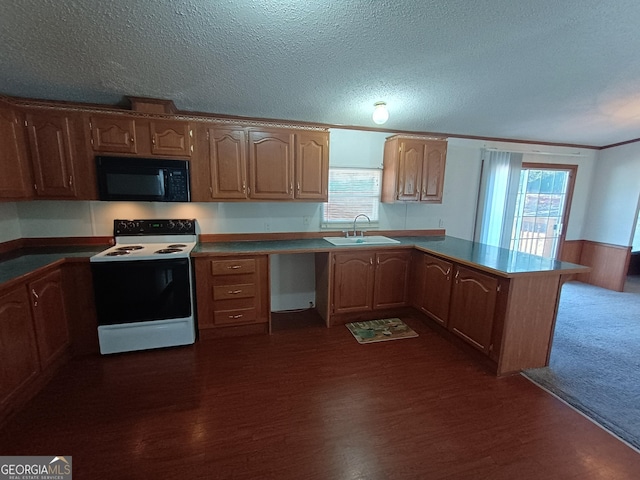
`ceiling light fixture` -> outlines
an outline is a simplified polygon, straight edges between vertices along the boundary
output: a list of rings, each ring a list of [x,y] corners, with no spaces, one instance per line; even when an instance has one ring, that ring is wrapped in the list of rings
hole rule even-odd
[[[381,101],[374,103],[374,109],[373,113],[372,118],[375,123],[380,125],[385,123],[389,117],[389,113],[386,106],[386,103]]]

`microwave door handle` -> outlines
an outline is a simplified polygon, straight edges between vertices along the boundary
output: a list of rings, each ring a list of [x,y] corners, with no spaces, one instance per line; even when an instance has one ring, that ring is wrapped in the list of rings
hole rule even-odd
[[[166,198],[170,192],[166,191],[169,190],[170,183],[169,178],[169,173],[167,169],[162,169],[160,170],[161,174],[159,177],[160,177],[161,181],[160,190],[160,194],[161,198]]]

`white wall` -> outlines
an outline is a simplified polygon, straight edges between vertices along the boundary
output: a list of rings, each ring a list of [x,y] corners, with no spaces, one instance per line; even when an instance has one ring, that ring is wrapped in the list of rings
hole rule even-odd
[[[0,203],[0,243],[9,241],[21,238],[22,236],[20,229],[20,222],[16,205],[15,203]]]
[[[9,218],[8,239],[23,237],[94,236],[112,236],[113,219],[156,218],[198,218],[199,234],[320,231],[321,203],[188,203],[182,204],[160,203],[33,201],[14,204],[3,204]],[[389,230],[445,228],[448,235],[472,240],[481,164],[481,152],[484,147],[527,152],[537,150],[537,146],[462,139],[450,139],[448,145],[443,202],[437,205],[405,204],[382,204],[380,208],[380,229]],[[315,302],[314,268],[313,255],[274,255],[271,260],[272,306],[275,311],[309,307],[309,302]],[[382,167],[384,140],[390,135],[386,133],[338,129],[332,129],[330,140],[330,166],[376,168]],[[587,204],[597,153],[589,150],[580,152],[573,149],[548,147],[544,150],[555,155],[527,154],[525,161],[560,163],[574,163],[579,165],[567,238],[582,238],[582,227],[588,212]],[[569,158],[556,156],[563,153],[578,155]]]
[[[584,238],[588,240],[624,246],[631,246],[640,191],[640,143],[634,143],[600,151],[590,192],[590,197],[588,205],[589,213],[585,223]]]

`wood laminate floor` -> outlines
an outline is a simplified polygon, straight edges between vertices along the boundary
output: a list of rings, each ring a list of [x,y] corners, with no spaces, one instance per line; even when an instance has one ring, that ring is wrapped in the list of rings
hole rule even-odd
[[[493,378],[462,352],[426,327],[417,317],[404,318],[420,337],[359,346],[345,327],[324,328],[319,322],[309,322],[294,315],[283,320],[272,336],[256,336],[199,342],[195,346],[74,360],[59,373],[46,389],[0,431],[0,455],[73,455],[74,479],[349,479],[640,479],[640,455],[523,377]]]

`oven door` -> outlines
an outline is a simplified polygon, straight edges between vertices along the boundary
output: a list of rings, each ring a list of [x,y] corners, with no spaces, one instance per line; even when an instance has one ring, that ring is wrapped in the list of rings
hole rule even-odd
[[[95,300],[99,326],[172,319],[189,317],[192,313],[190,267],[188,258],[165,260],[120,261],[96,263],[91,264],[93,277]]]

